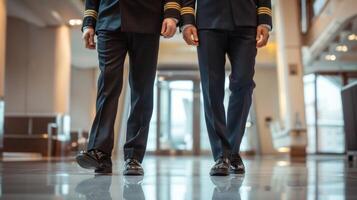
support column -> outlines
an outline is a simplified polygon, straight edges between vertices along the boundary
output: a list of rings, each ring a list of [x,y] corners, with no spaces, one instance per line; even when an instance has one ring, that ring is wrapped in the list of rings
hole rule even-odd
[[[299,12],[300,14],[299,0],[276,0],[275,16],[278,50],[277,54],[278,64],[278,80],[280,107],[280,126],[273,131],[274,145],[279,151],[290,151],[291,156],[300,155],[304,156],[306,151],[306,131],[305,114],[303,82],[303,70],[301,48],[301,37]]]
[[[2,154],[3,145],[4,115],[5,112],[4,107],[4,93],[5,73],[5,59],[6,51],[5,53],[6,45],[6,23],[7,19],[6,15],[6,1],[4,0],[0,0],[0,31],[1,29],[0,33],[0,158]]]
[[[6,75],[6,114],[25,115],[46,115],[63,114],[65,115],[69,113],[70,83],[71,57],[70,38],[69,28],[66,26],[41,28],[22,20],[10,17],[6,32],[10,33],[6,39],[7,43],[6,66],[7,66]]]

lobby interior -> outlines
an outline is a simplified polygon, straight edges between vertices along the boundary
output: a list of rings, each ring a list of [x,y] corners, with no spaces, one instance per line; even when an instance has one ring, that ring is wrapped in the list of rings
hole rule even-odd
[[[115,126],[114,168],[112,175],[95,175],[93,171],[80,168],[73,157],[81,150],[85,150],[95,112],[95,104],[99,71],[96,51],[86,50],[83,44],[81,28],[84,6],[84,0],[0,0],[0,74],[0,199],[137,199],[142,200],[245,199],[357,199],[357,73],[357,5],[355,0],[272,0],[274,26],[268,45],[258,51],[254,78],[256,85],[240,153],[246,166],[246,175],[231,175],[227,177],[209,177],[209,170],[214,164],[205,123],[196,48],[186,45],[179,30],[172,39],[161,38],[158,68],[154,88],[154,111],[151,119],[147,151],[143,164],[145,176],[126,177],[122,175],[123,165],[123,151],[127,118],[130,108],[130,90],[127,79],[129,62],[125,62],[123,89],[119,101]],[[230,71],[230,62],[226,63],[226,97],[229,97],[228,78]]]

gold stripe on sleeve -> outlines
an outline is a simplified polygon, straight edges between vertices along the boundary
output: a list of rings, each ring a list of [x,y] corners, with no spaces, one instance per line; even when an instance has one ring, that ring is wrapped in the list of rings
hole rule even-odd
[[[89,10],[91,9],[87,10],[84,12],[84,17],[89,17],[89,16],[94,18],[97,19],[98,15],[97,11],[93,10]]]
[[[267,15],[272,16],[272,10],[270,8],[266,7],[259,7],[257,13],[258,11],[258,15],[262,14],[266,14]]]
[[[181,15],[190,14],[194,15],[195,13],[194,9],[191,7],[183,7],[181,10]]]
[[[169,10],[167,9],[172,9],[181,10],[181,8],[180,4],[179,4],[176,2],[169,2],[165,4],[164,7],[164,11]]]

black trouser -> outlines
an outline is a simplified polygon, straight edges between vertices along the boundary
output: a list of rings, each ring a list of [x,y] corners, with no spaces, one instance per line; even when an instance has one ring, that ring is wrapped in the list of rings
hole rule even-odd
[[[135,158],[141,162],[145,153],[148,135],[149,127],[153,109],[153,88],[156,72],[160,34],[149,34],[99,31],[97,46],[99,57],[99,66],[101,72],[98,81],[98,90],[96,108],[97,112],[93,123],[89,140],[88,150],[97,149],[111,155],[114,142],[114,125],[118,104],[118,99],[121,93],[123,77],[123,67],[125,58],[128,52],[130,69],[129,76],[129,82],[131,89],[131,106],[130,113],[127,124],[127,130],[126,141],[124,148],[125,159],[130,158]]]
[[[232,154],[239,154],[240,145],[244,134],[246,122],[252,101],[252,93],[255,86],[253,79],[254,73],[255,59],[257,51],[256,46],[256,28],[252,27],[238,27],[234,31],[214,30],[199,30],[199,41],[198,53],[204,102],[205,118],[211,146],[215,161],[221,156],[228,157]],[[223,104],[225,91],[225,70],[226,56],[227,54],[232,66],[230,77],[229,88],[231,92],[226,121],[225,109]]]

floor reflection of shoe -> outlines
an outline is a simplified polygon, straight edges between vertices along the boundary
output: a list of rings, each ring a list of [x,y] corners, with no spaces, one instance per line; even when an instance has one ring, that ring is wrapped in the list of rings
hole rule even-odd
[[[218,190],[222,191],[227,190],[230,186],[231,182],[230,181],[231,178],[228,176],[212,176],[210,177],[212,182]]]
[[[243,175],[239,175],[231,176],[231,181],[230,179],[231,185],[231,187],[239,189],[242,185],[244,180],[244,173]]]
[[[124,184],[125,182],[123,193],[123,199],[128,200],[145,200],[145,195],[142,188],[143,176],[124,176]]]
[[[139,185],[137,184],[142,184],[142,183],[144,176],[124,176],[124,180],[126,185],[133,184]]]
[[[211,180],[212,182],[215,186],[212,198],[212,200],[240,200],[241,198],[239,192],[240,187],[244,178],[245,177],[239,176],[241,177],[233,177],[229,176],[223,177],[211,176]]]
[[[112,177],[110,176],[96,176],[93,178],[85,179],[76,186],[75,190],[76,192],[85,196],[87,200],[97,199],[106,200],[111,200],[110,188],[112,181]]]

